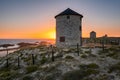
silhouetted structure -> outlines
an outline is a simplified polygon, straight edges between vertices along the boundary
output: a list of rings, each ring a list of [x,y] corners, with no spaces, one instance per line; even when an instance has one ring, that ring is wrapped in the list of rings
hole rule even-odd
[[[96,33],[97,32],[94,31],[90,32],[90,39],[96,39]]]

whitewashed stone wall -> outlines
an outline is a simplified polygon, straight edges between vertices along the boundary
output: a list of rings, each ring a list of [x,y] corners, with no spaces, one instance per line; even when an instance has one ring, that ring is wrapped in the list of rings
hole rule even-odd
[[[82,37],[82,31],[80,31],[80,27],[82,27],[81,23],[82,21],[81,22],[82,18],[81,16],[73,15],[69,15],[71,17],[68,19],[67,18],[68,15],[61,15],[63,16],[60,16],[56,17],[56,46],[59,47],[69,47],[77,45],[78,42],[80,46],[81,44],[81,38],[79,37]],[[65,42],[60,42],[60,37],[61,37],[64,36],[65,38]]]

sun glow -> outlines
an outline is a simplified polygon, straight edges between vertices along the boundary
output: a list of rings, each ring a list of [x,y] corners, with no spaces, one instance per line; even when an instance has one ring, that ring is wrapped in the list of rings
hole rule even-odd
[[[55,41],[56,37],[56,33],[54,29],[55,28],[51,28],[51,29],[40,31],[42,32],[35,32],[32,34],[31,35],[32,39],[33,38],[46,39],[54,39]]]
[[[51,31],[49,32],[48,33],[48,37],[51,39],[55,39],[56,37],[55,31]]]

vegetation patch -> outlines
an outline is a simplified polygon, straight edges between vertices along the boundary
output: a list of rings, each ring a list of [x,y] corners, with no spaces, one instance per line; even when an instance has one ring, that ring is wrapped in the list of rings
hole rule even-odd
[[[116,47],[112,47],[108,49],[110,50],[108,51],[118,51],[120,49]]]
[[[40,64],[43,64],[47,62],[47,59],[44,55],[40,61]]]
[[[89,54],[89,56],[93,57],[97,57],[96,56],[95,54]]]
[[[6,71],[1,73],[0,74],[0,80],[13,80],[13,78],[17,77],[19,75],[18,72],[14,71]]]
[[[45,80],[55,80],[54,77],[55,76],[49,75],[45,77]]]
[[[54,66],[48,66],[50,67],[46,67],[45,70],[47,72],[55,71],[56,69],[56,67]]]
[[[63,54],[61,52],[59,55],[58,53],[56,57],[55,55],[55,58],[62,58],[63,56]]]
[[[27,67],[26,68],[27,73],[30,73],[35,71],[39,68],[35,65],[31,65]]]
[[[51,72],[49,75],[46,75],[44,80],[57,80],[61,75],[61,71],[58,70],[58,71]]]
[[[74,57],[68,55],[68,56],[65,57],[65,59],[74,59]]]
[[[96,69],[100,67],[96,64],[94,63],[93,63],[86,65],[87,69],[88,68]]]
[[[84,73],[85,75],[98,74],[99,72],[99,70],[91,69],[87,69]]]
[[[110,57],[114,59],[119,59],[120,57],[120,52],[113,52],[115,51],[112,52],[107,54],[106,56]]]
[[[73,70],[75,71],[70,71],[64,74],[62,78],[62,80],[82,80],[84,76],[84,74],[79,70]]]
[[[120,74],[120,62],[117,62],[119,63],[112,65],[109,69],[110,74],[112,72],[118,71]]]
[[[33,80],[33,77],[29,76],[24,76],[22,80]]]
[[[109,49],[104,49],[104,51],[102,50],[100,50],[98,54],[101,55],[106,55],[104,54],[109,53]]]
[[[92,52],[90,51],[85,51],[85,53],[89,54],[90,53]]]
[[[5,66],[0,69],[0,73],[10,71],[10,68],[6,68]]]
[[[92,74],[98,74],[100,72],[98,70],[88,69],[86,70],[78,70],[70,71],[64,74],[62,78],[62,80],[82,80]]]
[[[99,74],[99,69],[98,71],[99,66],[97,64],[93,63],[86,65],[84,64],[80,65],[80,69],[78,70],[70,71],[64,74],[62,78],[62,80],[86,80],[86,77],[88,77],[93,74],[94,75]]]
[[[83,58],[87,58],[87,55],[84,54],[80,56]]]
[[[79,67],[82,69],[90,69],[88,68],[93,69],[98,69],[100,67],[98,65],[94,63],[89,63],[91,64],[81,64]]]

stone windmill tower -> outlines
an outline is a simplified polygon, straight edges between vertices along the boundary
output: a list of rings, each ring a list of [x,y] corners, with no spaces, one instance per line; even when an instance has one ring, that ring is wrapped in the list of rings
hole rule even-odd
[[[59,14],[55,16],[56,22],[56,46],[59,47],[69,47],[76,46],[78,42],[79,45],[82,45],[82,17],[84,17],[80,14],[74,11],[69,8]]]

